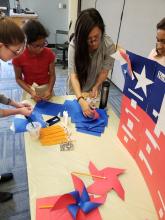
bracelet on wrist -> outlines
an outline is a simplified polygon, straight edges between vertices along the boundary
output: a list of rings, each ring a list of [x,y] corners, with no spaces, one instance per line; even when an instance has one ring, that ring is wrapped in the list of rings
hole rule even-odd
[[[81,101],[80,100],[80,99],[84,99],[83,95],[82,97],[81,95],[78,99],[77,97],[77,102]]]

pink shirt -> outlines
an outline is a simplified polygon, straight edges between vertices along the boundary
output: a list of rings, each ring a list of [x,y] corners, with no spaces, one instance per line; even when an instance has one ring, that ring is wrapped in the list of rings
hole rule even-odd
[[[155,49],[153,49],[150,53],[148,57],[150,59],[155,61],[164,66],[165,66],[165,56],[161,56],[157,55],[157,53]]]

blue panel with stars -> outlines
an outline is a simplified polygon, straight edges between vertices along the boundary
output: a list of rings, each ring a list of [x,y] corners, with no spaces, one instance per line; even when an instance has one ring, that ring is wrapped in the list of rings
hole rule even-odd
[[[148,99],[150,95],[152,86],[153,86],[154,82],[155,75],[156,71],[157,63],[141,56],[135,54],[131,52],[127,51],[127,53],[129,56],[131,62],[133,74],[134,77],[132,79],[129,73],[127,74],[126,75],[125,85],[124,88],[123,92],[128,98],[133,99],[134,99],[141,108],[145,111],[146,111],[147,107]]]

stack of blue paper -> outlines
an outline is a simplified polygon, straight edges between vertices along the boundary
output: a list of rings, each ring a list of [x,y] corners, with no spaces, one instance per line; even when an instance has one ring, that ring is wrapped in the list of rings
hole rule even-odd
[[[68,111],[69,116],[71,117],[71,121],[76,124],[77,131],[93,135],[97,136],[101,136],[101,135],[104,131],[104,130],[108,123],[108,116],[105,110],[103,109],[96,109],[99,115],[99,118],[97,119],[90,118],[83,115],[81,108],[77,100],[72,100],[74,101],[67,100],[64,104],[65,110]]]

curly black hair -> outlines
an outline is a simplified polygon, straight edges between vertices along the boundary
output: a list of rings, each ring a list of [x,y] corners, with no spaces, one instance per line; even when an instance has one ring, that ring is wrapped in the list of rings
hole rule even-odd
[[[28,20],[25,24],[24,23],[23,30],[27,38],[27,44],[30,44],[38,40],[43,38],[47,38],[49,35],[48,31],[45,28],[39,21],[31,19],[32,20]]]

